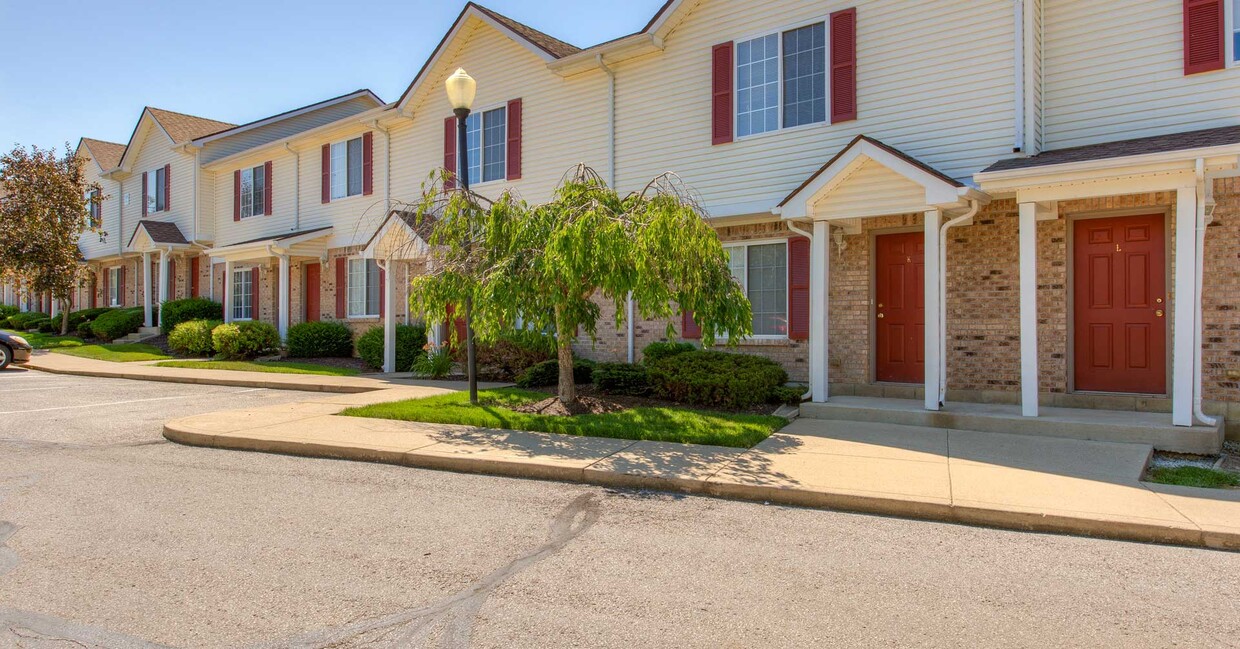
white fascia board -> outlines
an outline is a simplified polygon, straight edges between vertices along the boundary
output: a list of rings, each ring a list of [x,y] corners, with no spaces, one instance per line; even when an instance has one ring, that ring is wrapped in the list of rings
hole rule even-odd
[[[1002,181],[1036,179],[1040,177],[1089,171],[1119,169],[1171,163],[1193,167],[1197,158],[1219,159],[1216,164],[1226,164],[1228,160],[1240,155],[1240,144],[1180,150],[1169,152],[1131,156],[1106,158],[1097,160],[1047,165],[1010,170],[990,172],[980,172],[974,175],[974,180],[980,187],[988,183],[998,183]]]

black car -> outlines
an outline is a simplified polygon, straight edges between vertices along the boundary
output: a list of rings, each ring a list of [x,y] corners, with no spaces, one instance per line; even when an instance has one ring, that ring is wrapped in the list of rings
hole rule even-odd
[[[29,362],[33,348],[25,339],[17,335],[6,332],[0,330],[0,370],[7,368],[11,362],[20,364]]]

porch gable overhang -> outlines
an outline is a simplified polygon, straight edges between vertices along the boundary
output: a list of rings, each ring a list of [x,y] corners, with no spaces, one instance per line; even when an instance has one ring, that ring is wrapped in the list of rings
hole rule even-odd
[[[819,220],[872,217],[893,214],[924,212],[931,209],[953,209],[966,207],[970,201],[989,202],[989,196],[958,181],[920,161],[876,139],[860,134],[777,205],[772,211],[786,220],[813,218]],[[832,194],[847,184],[859,170],[873,162],[895,178],[906,190],[907,195],[900,200],[837,215],[824,214],[815,207],[830,200]]]
[[[187,249],[195,247],[186,238],[175,223],[150,220],[140,220],[125,248],[125,252],[153,252],[159,250]]]
[[[392,210],[364,245],[360,253],[363,258],[372,259],[398,259],[405,260],[422,258],[427,254],[429,247],[427,242],[434,222],[434,217],[426,214],[419,223],[416,213],[406,210]]]
[[[284,235],[269,236],[208,249],[204,253],[219,261],[248,261],[273,257],[279,255],[323,259],[327,258],[328,242],[333,233],[333,226],[319,228],[289,233]]]

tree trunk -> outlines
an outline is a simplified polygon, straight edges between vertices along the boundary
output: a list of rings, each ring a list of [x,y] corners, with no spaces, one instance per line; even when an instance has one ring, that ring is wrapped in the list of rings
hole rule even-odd
[[[69,321],[69,307],[68,300],[60,300],[61,308],[61,322],[60,335],[64,336],[68,335]]]
[[[557,353],[559,370],[558,387],[558,395],[561,402],[567,405],[576,402],[577,398],[576,387],[574,376],[571,329],[565,321],[562,307],[556,307]]]

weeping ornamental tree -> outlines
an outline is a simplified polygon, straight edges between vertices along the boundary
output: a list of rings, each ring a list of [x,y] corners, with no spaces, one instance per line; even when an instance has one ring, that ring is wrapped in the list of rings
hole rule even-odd
[[[492,203],[461,190],[443,191],[441,174],[434,179],[416,210],[419,227],[430,226],[428,272],[411,281],[411,308],[428,314],[432,321],[444,321],[453,313],[460,314],[467,296],[472,298],[472,323],[477,340],[487,342],[512,329],[519,318],[529,327],[552,332],[557,344],[559,369],[558,396],[566,405],[576,402],[572,344],[579,334],[595,339],[602,314],[600,303],[614,304],[614,327],[623,326],[629,294],[641,319],[667,320],[667,337],[675,336],[674,322],[683,309],[693,313],[706,346],[722,335],[734,340],[751,334],[751,307],[743,291],[730,273],[727,255],[700,207],[673,175],[659,176],[641,192],[621,197],[589,167],[579,166],[567,174],[549,202],[532,206],[507,192]]]
[[[67,147],[62,157],[53,150],[17,147],[0,157],[0,274],[19,277],[33,294],[48,293],[61,304],[61,334],[67,333],[69,302],[74,291],[84,279],[85,270],[80,260],[78,239],[85,231],[100,232],[99,225],[89,217],[92,206],[97,214],[101,193],[98,183],[87,183],[83,171],[83,160],[73,155]]]

